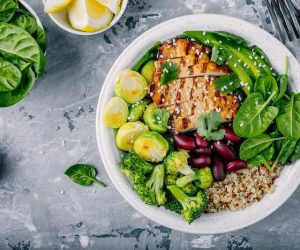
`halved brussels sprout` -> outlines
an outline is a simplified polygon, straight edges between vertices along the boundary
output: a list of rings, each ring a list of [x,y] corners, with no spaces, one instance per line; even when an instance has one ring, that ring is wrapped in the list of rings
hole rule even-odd
[[[143,123],[138,121],[136,122],[130,122],[126,123],[120,127],[117,133],[116,138],[116,144],[119,149],[126,151],[131,151],[133,148],[134,142],[136,138],[144,132],[149,131],[148,127]]]
[[[128,107],[127,103],[121,98],[119,97],[112,97],[106,105],[104,109],[103,118],[103,120],[106,126],[110,128],[118,128],[122,126],[122,125],[126,123],[129,111],[128,112]]]
[[[145,111],[143,117],[145,123],[149,126],[150,130],[152,130],[158,132],[162,134],[166,132],[167,132],[168,128],[167,129],[168,122],[170,115],[166,110],[162,108],[162,109],[159,108],[153,103],[149,105]]]
[[[129,109],[129,113],[128,120],[129,121],[131,122],[140,120],[143,115],[144,112],[147,106],[151,101],[149,99],[145,99],[138,102],[131,105],[130,105]]]
[[[133,71],[129,69],[127,69],[120,72],[117,81],[116,81],[114,86],[116,95],[122,98],[128,103],[132,104],[137,102],[141,100],[146,96],[147,92],[146,88],[147,86],[147,82],[143,76],[137,72]]]
[[[155,72],[156,68],[155,70],[155,65],[153,60],[150,60],[152,61],[147,62],[143,67],[141,71],[142,76],[145,78],[148,83],[149,85],[149,83],[153,82]]]
[[[153,131],[143,132],[139,137],[138,136],[134,143],[134,151],[138,156],[147,161],[154,162],[161,162],[166,156],[169,149],[169,145],[167,141],[158,133]]]

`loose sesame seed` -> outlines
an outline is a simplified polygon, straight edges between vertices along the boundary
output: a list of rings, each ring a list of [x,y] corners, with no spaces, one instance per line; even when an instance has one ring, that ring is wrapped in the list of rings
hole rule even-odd
[[[240,123],[240,127],[244,126],[244,123]]]

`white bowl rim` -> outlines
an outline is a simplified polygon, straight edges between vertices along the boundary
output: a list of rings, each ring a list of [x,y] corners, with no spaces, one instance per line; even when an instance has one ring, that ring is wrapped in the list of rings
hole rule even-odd
[[[164,26],[168,27],[185,22],[205,21],[206,23],[216,19],[220,23],[230,23],[244,27],[253,31],[258,35],[269,38],[268,43],[272,43],[282,50],[284,54],[288,56],[290,61],[290,66],[293,72],[300,71],[300,66],[297,60],[287,48],[283,44],[270,34],[255,25],[243,20],[229,16],[213,14],[195,14],[175,18],[164,22],[152,28],[135,39],[119,56],[111,68],[102,86],[97,108],[96,119],[96,131],[98,146],[101,158],[105,168],[113,184],[119,192],[130,205],[143,215],[161,225],[183,232],[201,234],[216,234],[234,231],[251,225],[267,217],[279,208],[293,193],[297,188],[300,182],[300,161],[286,168],[282,171],[291,179],[288,188],[279,194],[283,196],[278,200],[271,199],[272,195],[266,194],[262,200],[253,204],[245,209],[237,212],[225,212],[209,214],[209,218],[214,215],[218,219],[223,216],[234,213],[239,217],[242,212],[247,221],[239,221],[230,225],[224,224],[219,228],[203,228],[199,219],[189,225],[180,217],[169,211],[159,208],[160,212],[151,206],[144,204],[132,190],[126,190],[126,183],[121,183],[116,181],[116,170],[109,164],[113,162],[109,155],[109,150],[112,150],[107,145],[109,142],[102,140],[108,132],[102,121],[101,111],[103,108],[104,100],[108,94],[112,96],[107,90],[109,84],[113,84],[110,80],[115,73],[117,66],[130,51],[134,51],[135,46],[141,42],[146,50],[145,44],[148,40],[148,47],[160,38],[153,39],[153,33],[158,30],[162,30]],[[261,207],[261,202],[267,199],[270,204],[265,211],[259,213],[257,208]],[[232,31],[227,29],[234,29],[234,25],[228,28],[220,29],[239,34],[238,30]],[[253,218],[251,212],[255,206],[255,218]],[[291,79],[300,77],[292,73]],[[300,85],[292,86],[292,89],[299,89]],[[279,63],[282,69],[285,63]],[[162,215],[173,218],[165,219]],[[281,176],[275,183],[282,178],[283,172]],[[175,216],[179,217],[175,222]],[[168,33],[166,30],[162,33]],[[178,221],[180,218],[182,222]]]
[[[86,32],[78,30],[74,28],[69,27],[61,23],[56,19],[54,15],[50,13],[48,14],[52,20],[57,26],[66,31],[70,33],[83,36],[87,36],[96,35],[104,32],[109,29],[116,24],[123,15],[125,11],[128,4],[128,0],[122,0],[122,4],[120,12],[119,11],[118,15],[115,15],[109,25],[103,29],[100,30],[95,32]],[[43,4],[45,5],[45,1],[47,0],[43,0]]]

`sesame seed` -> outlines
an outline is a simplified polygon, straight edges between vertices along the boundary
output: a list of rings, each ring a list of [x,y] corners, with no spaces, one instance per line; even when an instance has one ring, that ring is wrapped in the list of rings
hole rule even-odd
[[[206,35],[206,31],[203,31],[203,35]]]
[[[244,123],[240,123],[240,127],[243,127],[244,125]]]
[[[164,56],[162,55],[158,56],[161,58],[164,58]]]
[[[229,58],[230,60],[232,57],[232,55],[230,55]]]

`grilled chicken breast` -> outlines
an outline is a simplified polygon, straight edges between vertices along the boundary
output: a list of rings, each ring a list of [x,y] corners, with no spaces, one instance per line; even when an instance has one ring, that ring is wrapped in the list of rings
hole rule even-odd
[[[213,84],[217,76],[230,73],[229,69],[224,66],[220,66],[210,61],[210,49],[186,38],[176,38],[171,40],[164,42],[158,50],[157,56],[158,60],[155,63],[155,71],[153,83],[149,84],[149,91],[154,103],[161,108],[165,108],[170,114],[169,124],[172,131],[176,132],[181,132],[197,128],[197,120],[200,115],[211,110],[219,111],[224,120],[231,121],[236,113],[240,105],[240,101],[238,97],[232,93],[225,94],[216,90]],[[177,63],[179,70],[178,79],[163,85],[160,84],[162,72],[162,64],[165,62]]]

